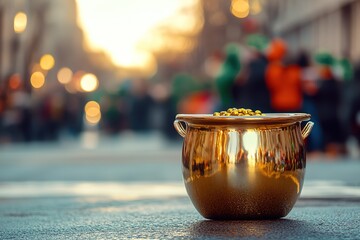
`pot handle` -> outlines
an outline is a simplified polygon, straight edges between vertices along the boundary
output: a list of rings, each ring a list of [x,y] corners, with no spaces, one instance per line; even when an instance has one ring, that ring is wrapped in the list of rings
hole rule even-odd
[[[310,121],[309,121],[301,131],[301,134],[303,139],[307,138],[311,131],[314,125],[314,123]]]
[[[183,137],[187,136],[186,135],[187,129],[187,123],[183,121],[177,120],[174,121],[174,126],[177,131],[179,134],[180,135]]]

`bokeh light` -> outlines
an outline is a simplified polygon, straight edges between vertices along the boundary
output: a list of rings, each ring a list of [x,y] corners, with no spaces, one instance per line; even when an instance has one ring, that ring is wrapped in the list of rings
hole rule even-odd
[[[97,89],[98,85],[98,80],[96,76],[93,74],[90,73],[83,75],[80,81],[80,86],[82,90],[87,92],[91,92]]]
[[[43,87],[43,86],[45,83],[45,77],[43,73],[41,72],[34,72],[31,76],[30,80],[32,87],[37,89]]]
[[[61,68],[59,71],[58,70],[57,77],[58,81],[62,84],[66,84],[70,82],[72,79],[73,74],[72,70],[66,67]]]
[[[19,12],[15,15],[14,20],[14,30],[16,33],[20,33],[24,31],[25,31],[27,24],[27,15],[23,12]]]
[[[84,110],[85,110],[86,115],[91,116],[89,117],[94,117],[100,114],[100,105],[95,101],[89,101],[85,106]]]
[[[245,18],[249,15],[250,9],[249,3],[248,0],[232,0],[232,1],[230,9],[232,14],[236,17],[241,18]]]
[[[41,68],[45,70],[49,70],[53,68],[55,64],[55,60],[53,56],[49,54],[46,54],[42,56],[40,60],[40,64]]]
[[[91,101],[87,102],[84,108],[85,112],[85,118],[88,123],[94,125],[98,123],[101,119],[101,115],[100,106],[96,101]]]

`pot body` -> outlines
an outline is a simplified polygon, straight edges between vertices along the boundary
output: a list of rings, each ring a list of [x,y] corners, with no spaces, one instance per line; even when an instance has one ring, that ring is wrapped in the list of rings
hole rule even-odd
[[[286,216],[291,210],[300,194],[303,185],[306,163],[306,154],[304,144],[304,137],[302,136],[300,122],[288,124],[264,125],[244,125],[215,125],[187,124],[186,133],[183,145],[182,156],[182,171],[187,192],[192,202],[201,215],[210,219],[253,219],[280,218]]]

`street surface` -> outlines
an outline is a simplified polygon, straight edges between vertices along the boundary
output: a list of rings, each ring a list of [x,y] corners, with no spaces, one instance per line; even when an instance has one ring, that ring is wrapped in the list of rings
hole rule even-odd
[[[126,134],[112,138],[101,137],[93,133],[87,133],[79,140],[70,140],[57,143],[48,143],[5,145],[0,147],[0,239],[169,239],[173,238],[182,239],[223,239],[243,237],[253,239],[259,238],[274,239],[360,239],[360,160],[351,158],[331,159],[324,157],[308,159],[305,182],[301,197],[294,208],[286,218],[278,220],[256,221],[209,221],[201,217],[194,208],[187,196],[182,182],[181,169],[181,142],[170,143],[156,134],[141,135]]]

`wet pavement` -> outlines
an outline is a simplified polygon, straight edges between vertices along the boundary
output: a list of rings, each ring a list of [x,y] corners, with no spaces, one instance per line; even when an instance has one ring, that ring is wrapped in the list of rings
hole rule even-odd
[[[270,239],[360,239],[360,160],[353,158],[329,159],[322,157],[308,160],[305,182],[301,197],[288,216],[280,220],[248,221],[210,221],[201,217],[194,208],[187,196],[182,182],[180,161],[181,143],[170,143],[156,135],[137,136],[133,135],[102,139],[95,135],[84,136],[82,141],[65,141],[55,144],[41,144],[2,146],[0,150],[0,239],[174,239],[217,239],[240,238],[255,239],[259,238]]]

